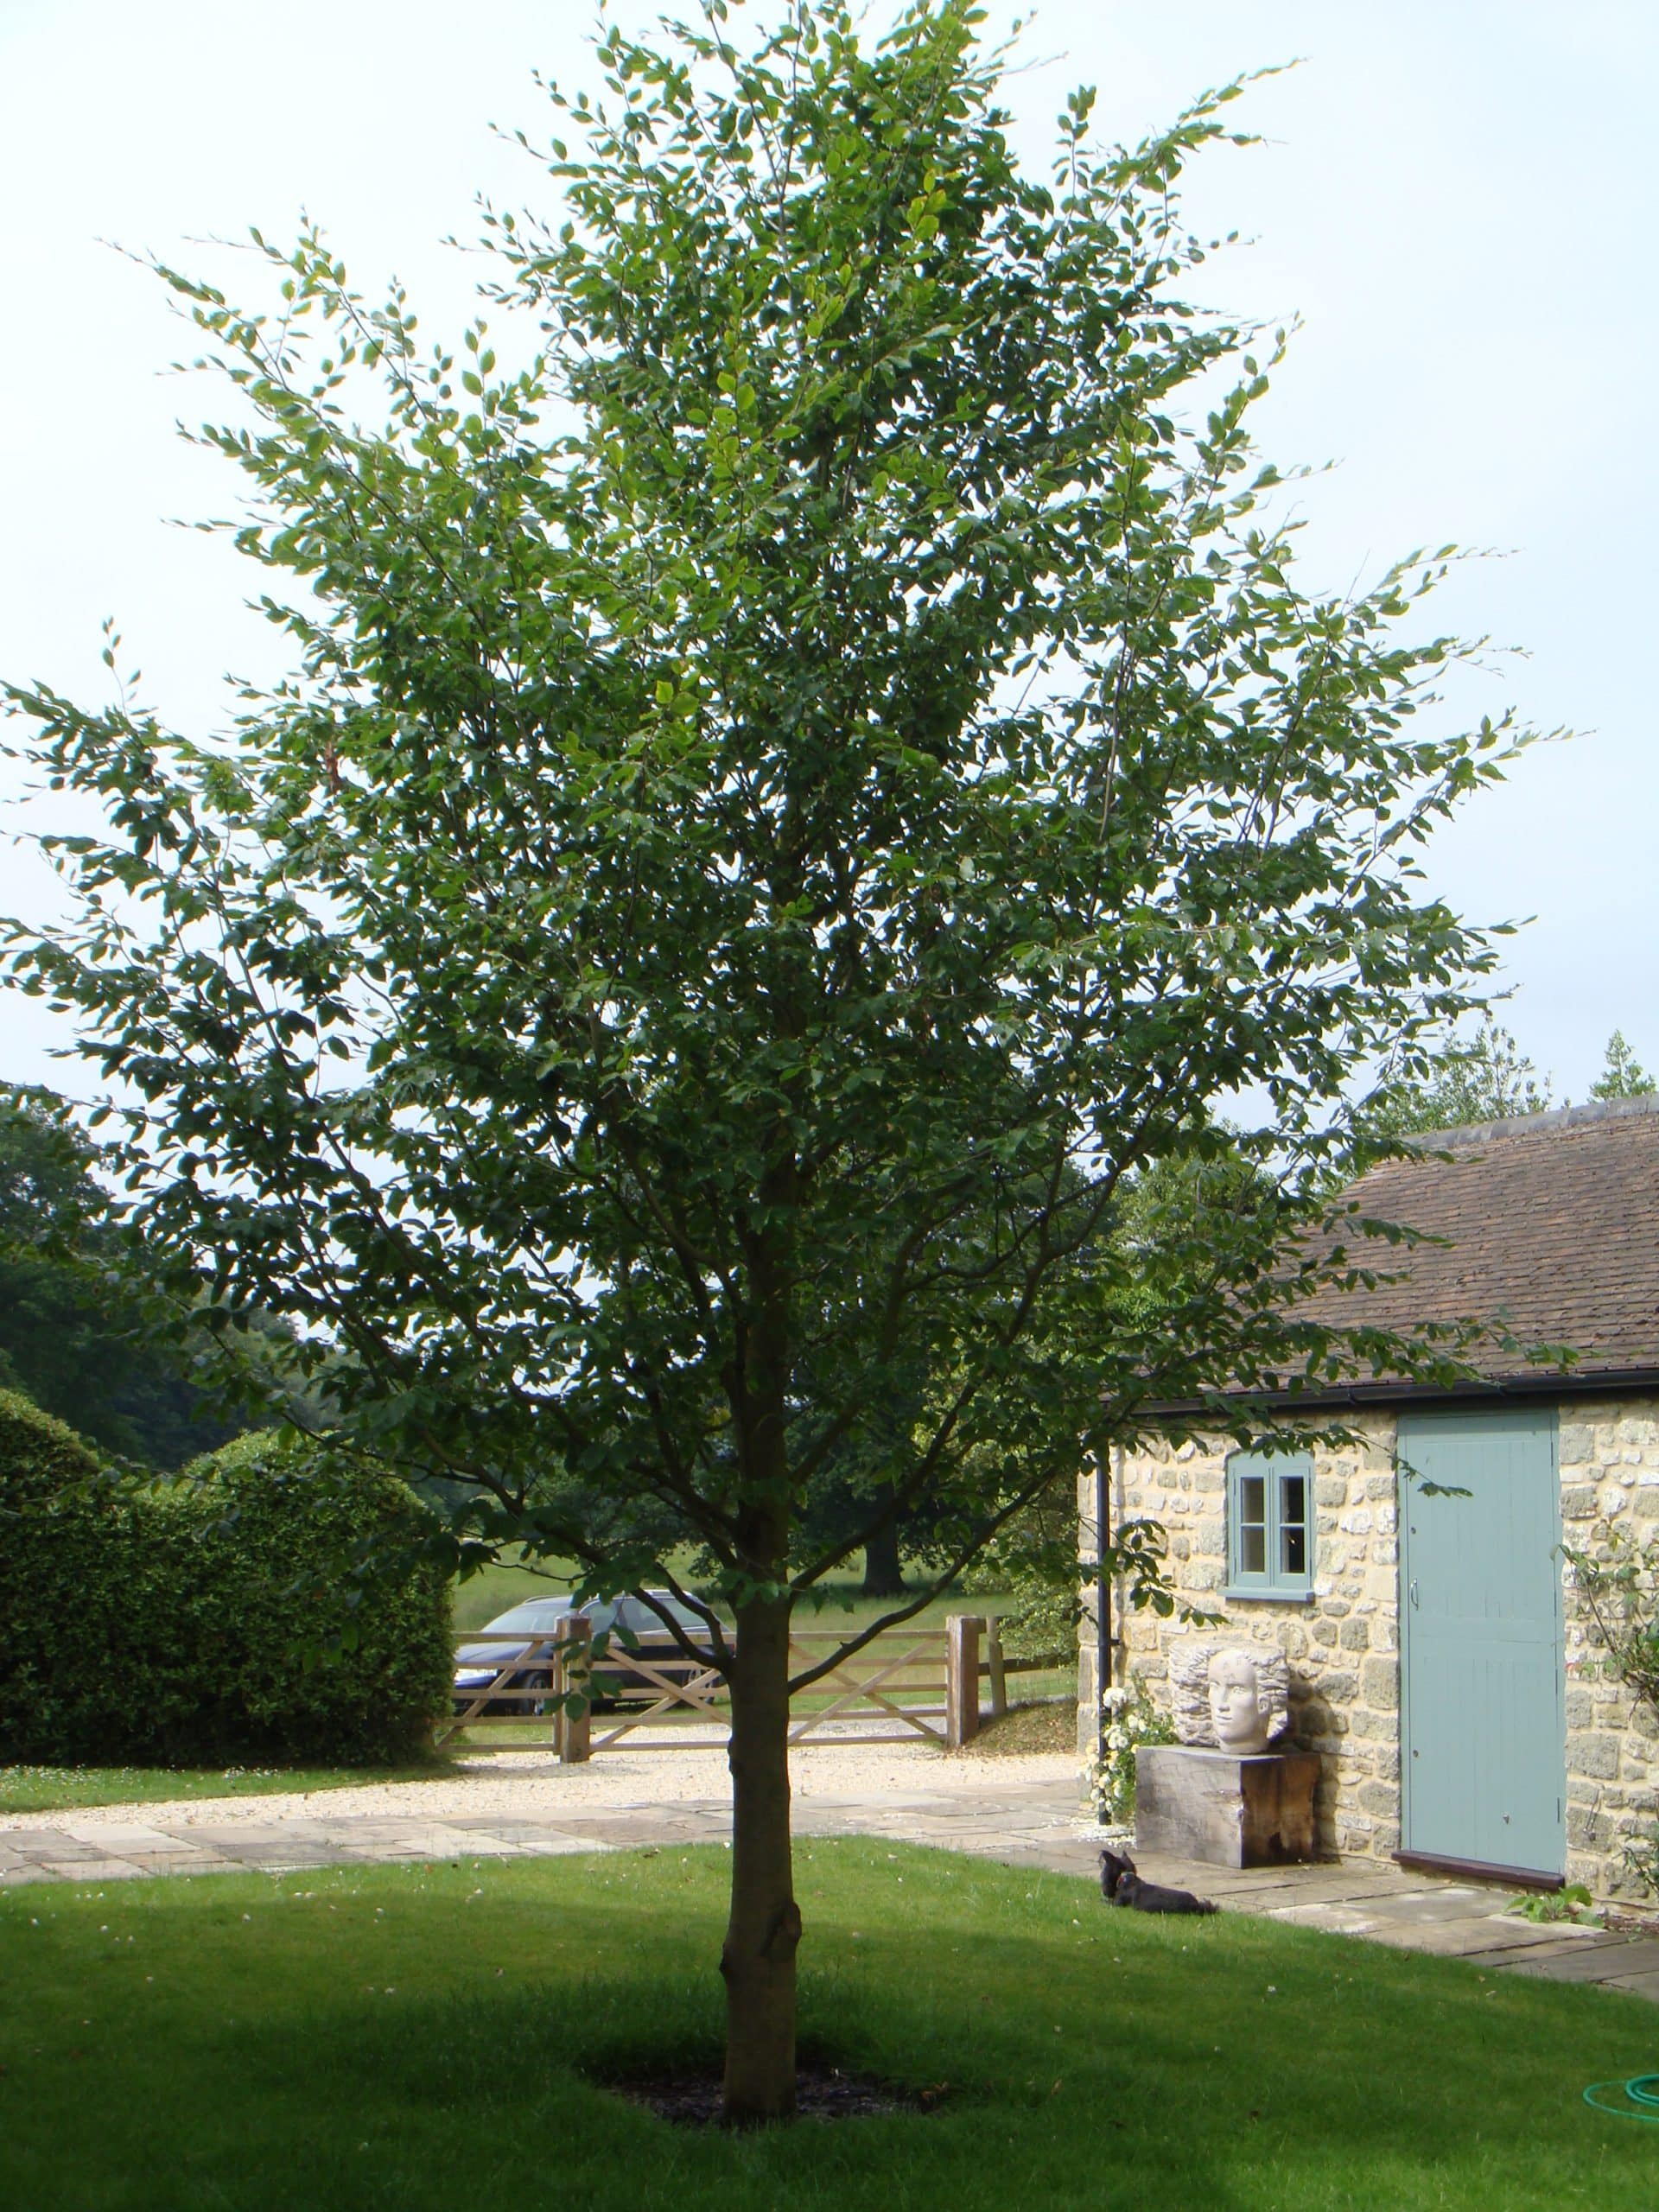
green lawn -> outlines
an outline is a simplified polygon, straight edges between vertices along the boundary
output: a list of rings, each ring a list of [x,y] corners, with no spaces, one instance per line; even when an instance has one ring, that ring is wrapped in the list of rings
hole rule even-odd
[[[479,1628],[525,1599],[567,1594],[570,1584],[562,1562],[549,1561],[536,1568],[505,1563],[486,1567],[456,1585],[452,1611],[454,1625],[458,1630]]]
[[[457,1630],[477,1628],[526,1598],[564,1593],[569,1589],[571,1569],[567,1562],[550,1560],[534,1568],[508,1562],[486,1567],[457,1586],[452,1612]],[[856,1579],[824,1583],[817,1603],[803,1602],[798,1608],[795,1623],[801,1628],[848,1631],[861,1627],[891,1609],[893,1601],[864,1599]],[[996,1611],[1009,1601],[995,1594],[958,1592],[932,1601],[910,1624],[938,1628],[950,1613]],[[690,1559],[671,1559],[671,1568],[678,1577],[690,1575]]]
[[[39,2212],[448,2212],[505,2204],[621,2212],[1007,2212],[1010,2204],[1164,2212],[1649,2211],[1659,2198],[1659,2139],[1583,2107],[1581,2085],[1659,2063],[1659,2010],[1595,1989],[1480,1976],[1474,1968],[1236,1917],[1196,1925],[1110,1913],[1084,1883],[862,1840],[801,1847],[804,2039],[824,2056],[917,2087],[950,2085],[941,2109],[741,2137],[675,2130],[582,2077],[716,2053],[720,2004],[714,1967],[729,1856],[704,1851],[111,1884],[103,1892],[38,1885],[0,1895],[0,2204]]]
[[[449,1760],[438,1757],[422,1764],[387,1767],[300,1767],[200,1769],[115,1766],[66,1768],[35,1765],[0,1766],[0,1814],[45,1813],[131,1802],[148,1802],[328,1789],[371,1783],[443,1779],[454,1771]]]

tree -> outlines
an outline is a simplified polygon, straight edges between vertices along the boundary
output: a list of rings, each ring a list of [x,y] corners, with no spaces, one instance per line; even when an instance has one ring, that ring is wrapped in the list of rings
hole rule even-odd
[[[1549,1110],[1553,1103],[1551,1079],[1539,1084],[1533,1062],[1521,1053],[1514,1038],[1485,1013],[1471,1039],[1454,1036],[1416,1059],[1411,1075],[1392,1081],[1368,1103],[1363,1117],[1367,1127],[1378,1135],[1402,1137],[1481,1124]]]
[[[1246,1420],[1223,1391],[1380,1364],[1444,1376],[1456,1346],[1313,1325],[1305,1294],[1357,1264],[1325,1194],[1352,1068],[1457,1016],[1490,952],[1421,885],[1412,855],[1435,820],[1502,767],[1515,731],[1421,729],[1412,719],[1455,647],[1409,627],[1439,560],[1330,599],[1301,589],[1245,419],[1267,383],[1248,334],[1180,305],[1200,247],[1180,229],[1173,194],[1188,157],[1224,135],[1230,87],[1134,152],[1095,150],[1085,92],[1066,106],[1052,186],[1018,169],[969,4],[910,5],[874,48],[835,0],[779,7],[742,52],[711,0],[702,29],[601,39],[605,102],[562,99],[551,223],[488,210],[493,288],[531,358],[501,367],[484,325],[427,353],[401,293],[370,305],[316,232],[266,254],[281,296],[265,313],[172,270],[239,413],[208,435],[252,483],[237,543],[263,569],[297,665],[218,742],[170,733],[127,693],[96,713],[36,685],[11,694],[48,774],[105,802],[111,829],[53,848],[86,904],[78,925],[15,934],[13,976],[78,1013],[85,1048],[124,1091],[132,1223],[217,1313],[270,1305],[319,1347],[343,1348],[337,1442],[470,1487],[454,1544],[514,1541],[581,1560],[588,1590],[670,1586],[661,1529],[702,1548],[736,1628],[703,1611],[731,1690],[734,1808],[725,2109],[742,2121],[791,2109],[796,1947],[786,1745],[791,1611],[892,1518],[933,1516],[941,1567],[888,1620],[912,1612],[1085,1452],[1141,1433],[1160,1400]],[[1266,1101],[1236,1148],[1273,1171],[1276,1205],[1225,1214],[1205,1266],[1143,1320],[1119,1296],[1133,1269],[1100,1234],[1126,1175],[1205,1147],[1207,1103],[1232,1093]],[[801,1510],[836,1452],[887,1460],[865,1522],[814,1548]],[[922,1418],[877,1426],[915,1388]]]
[[[868,1598],[893,1598],[904,1595],[906,1555],[914,1560],[928,1552],[926,1517],[911,1515],[902,1526],[897,1514],[886,1510],[892,1495],[892,1469],[906,1450],[902,1431],[919,1419],[922,1407],[912,1393],[893,1395],[885,1411],[864,1422],[857,1442],[831,1454],[803,1506],[800,1519],[803,1540],[819,1548],[856,1533],[865,1535],[861,1594]],[[813,1417],[810,1401],[802,1404],[803,1419],[810,1422]]]
[[[1109,1313],[1091,1315],[1094,1326],[1144,1332],[1165,1312],[1179,1329],[1184,1302],[1191,1291],[1202,1300],[1213,1276],[1216,1251],[1236,1241],[1238,1216],[1255,1212],[1273,1233],[1281,1198],[1272,1175],[1236,1145],[1230,1125],[1196,1116],[1185,1147],[1148,1160],[1124,1178],[1103,1226],[1115,1249]],[[1001,1616],[1004,1648],[1018,1657],[1048,1657],[1072,1649],[1079,1613],[1079,1522],[1076,1479],[1059,1479],[1002,1528],[981,1554],[967,1584],[973,1590],[1005,1592],[1013,1601]],[[1146,1567],[1164,1556],[1166,1537],[1160,1523],[1137,1520],[1118,1529],[1118,1544],[1136,1601],[1175,1608],[1177,1600]],[[1099,1717],[1103,1735],[1111,1716],[1103,1706]],[[1098,1265],[1098,1255],[1089,1253],[1083,1263]]]
[[[209,1378],[200,1371],[204,1346],[187,1330],[168,1344],[156,1342],[149,1326],[142,1267],[136,1273],[122,1247],[107,1187],[98,1179],[99,1149],[75,1127],[62,1100],[44,1089],[0,1085],[0,1386],[16,1389],[106,1450],[168,1471],[226,1442],[246,1425],[236,1414],[203,1402]]]
[[[1652,1095],[1656,1090],[1655,1080],[1640,1066],[1619,1030],[1616,1029],[1609,1039],[1603,1072],[1592,1087],[1591,1096],[1598,1100]]]

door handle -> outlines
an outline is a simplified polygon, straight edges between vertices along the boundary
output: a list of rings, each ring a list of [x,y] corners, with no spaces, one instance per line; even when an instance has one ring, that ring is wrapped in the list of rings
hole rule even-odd
[[[1408,1601],[1414,1610],[1419,1609],[1419,1585],[1416,1579],[1412,1579],[1408,1585]]]

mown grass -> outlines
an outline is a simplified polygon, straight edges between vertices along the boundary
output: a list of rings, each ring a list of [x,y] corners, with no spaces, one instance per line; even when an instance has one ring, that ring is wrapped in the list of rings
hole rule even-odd
[[[484,1568],[456,1586],[452,1613],[457,1630],[477,1628],[525,1599],[565,1593],[574,1570],[569,1563],[551,1559],[532,1567],[508,1560]],[[827,1580],[798,1605],[795,1619],[798,1628],[855,1632],[890,1611],[899,1600],[865,1599],[857,1578]],[[933,1600],[906,1625],[939,1628],[950,1612],[1005,1611],[1009,1601],[995,1593],[954,1593]],[[669,1561],[672,1571],[683,1578],[691,1576],[692,1561],[677,1555]]]
[[[1516,1979],[1256,1921],[1173,1923],[1109,1912],[1083,1882],[856,1840],[801,1847],[804,2043],[820,2056],[917,2088],[950,2085],[940,2109],[741,2136],[674,2130],[594,2080],[717,2054],[721,2010],[715,1961],[729,1858],[710,1850],[110,1885],[103,1892],[38,1886],[0,1894],[0,2202],[62,2212],[325,2212],[540,2204],[600,2212],[1006,2212],[1009,2203],[1164,2212],[1649,2211],[1659,2194],[1659,2145],[1646,2129],[1588,2112],[1580,2085],[1655,2064],[1659,2016],[1643,1999]]]
[[[448,1758],[436,1757],[425,1762],[392,1766],[226,1768],[0,1766],[0,1814],[50,1813],[130,1802],[153,1802],[324,1790],[382,1782],[399,1783],[449,1778],[456,1770]]]

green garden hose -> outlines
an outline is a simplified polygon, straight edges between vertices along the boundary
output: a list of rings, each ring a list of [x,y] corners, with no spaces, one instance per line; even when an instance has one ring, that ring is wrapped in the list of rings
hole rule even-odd
[[[1617,2116],[1627,2117],[1659,2125],[1659,2074],[1650,2073],[1630,2077],[1627,2080],[1592,2083],[1583,2090],[1584,2101],[1594,2109]],[[1603,2093],[1610,2092],[1626,2101],[1622,2102],[1605,2102]]]

